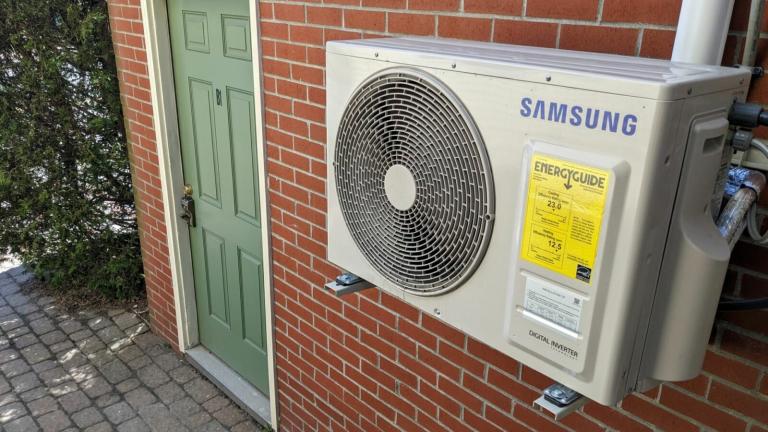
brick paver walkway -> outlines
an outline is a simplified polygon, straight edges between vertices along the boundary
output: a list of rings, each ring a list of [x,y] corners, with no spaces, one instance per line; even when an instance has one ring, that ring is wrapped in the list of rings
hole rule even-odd
[[[80,312],[73,316],[64,312],[53,299],[36,292],[25,292],[19,285],[31,278],[20,267],[0,273],[0,429],[6,432],[29,431],[77,431],[96,432],[115,430],[122,432],[157,431],[255,431],[260,429],[249,417],[222,393],[181,358],[164,342],[149,331],[145,323],[131,311]]]

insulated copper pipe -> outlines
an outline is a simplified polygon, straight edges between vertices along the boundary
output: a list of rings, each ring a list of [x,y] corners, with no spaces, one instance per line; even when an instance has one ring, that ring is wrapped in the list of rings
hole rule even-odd
[[[760,172],[740,167],[734,167],[729,174],[731,180],[735,179],[740,183],[740,187],[728,202],[720,214],[717,223],[718,228],[721,234],[729,244],[732,250],[746,226],[746,218],[747,214],[765,188],[766,184],[766,176]]]

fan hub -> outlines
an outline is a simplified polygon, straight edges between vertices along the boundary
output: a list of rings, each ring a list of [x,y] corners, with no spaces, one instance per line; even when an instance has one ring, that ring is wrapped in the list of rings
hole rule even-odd
[[[412,173],[406,166],[400,164],[396,164],[389,168],[385,176],[384,183],[385,192],[390,204],[397,209],[403,211],[409,210],[415,202],[417,194],[416,181]]]

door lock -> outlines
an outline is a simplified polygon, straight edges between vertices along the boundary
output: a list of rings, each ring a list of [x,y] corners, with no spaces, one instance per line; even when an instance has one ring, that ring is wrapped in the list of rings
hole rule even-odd
[[[184,190],[184,195],[181,199],[181,209],[182,211],[181,218],[185,220],[189,226],[189,227],[194,228],[196,225],[195,208],[195,204],[194,199],[192,196],[193,191],[191,185],[185,185]]]

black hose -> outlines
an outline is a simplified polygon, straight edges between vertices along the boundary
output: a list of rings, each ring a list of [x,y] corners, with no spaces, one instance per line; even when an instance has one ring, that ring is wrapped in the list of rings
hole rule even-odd
[[[738,311],[758,309],[763,309],[768,308],[768,297],[763,298],[744,300],[721,300],[718,306],[718,311]]]

